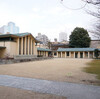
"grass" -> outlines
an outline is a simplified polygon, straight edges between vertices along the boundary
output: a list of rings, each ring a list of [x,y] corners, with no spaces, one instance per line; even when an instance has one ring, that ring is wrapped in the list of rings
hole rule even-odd
[[[89,67],[85,67],[85,71],[88,73],[96,74],[98,79],[100,79],[100,60],[98,59],[99,60],[94,60],[87,64],[88,66]]]

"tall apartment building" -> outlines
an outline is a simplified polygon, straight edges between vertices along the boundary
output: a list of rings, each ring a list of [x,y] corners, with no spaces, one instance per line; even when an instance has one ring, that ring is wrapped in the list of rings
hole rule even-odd
[[[19,27],[16,26],[15,23],[11,22],[9,22],[8,25],[5,25],[0,28],[0,33],[6,34],[7,33],[13,34],[18,33],[19,33]]]
[[[38,36],[36,36],[36,39],[40,41],[45,45],[47,45],[49,40],[47,36],[45,35],[40,34],[42,33],[38,33]]]
[[[60,33],[59,34],[59,40],[60,42],[67,41],[67,33],[63,32],[62,32]]]

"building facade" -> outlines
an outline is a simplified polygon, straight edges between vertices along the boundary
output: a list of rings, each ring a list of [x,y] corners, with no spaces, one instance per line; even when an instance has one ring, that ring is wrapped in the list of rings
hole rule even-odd
[[[96,48],[59,48],[58,50],[53,52],[53,57],[60,58],[95,58],[94,51]],[[98,49],[99,51],[99,58],[100,56],[100,49]]]
[[[47,36],[45,35],[43,35],[40,33],[39,32],[37,37],[36,35],[36,39],[42,42],[44,44],[42,45],[47,45],[49,40]]]
[[[29,57],[37,57],[37,50],[36,43],[38,43],[38,41],[33,37],[31,33],[19,33],[17,34],[6,34],[0,35],[0,48],[1,46],[0,51],[0,58],[5,58],[7,57],[12,58],[16,58],[20,56],[20,58],[23,57],[23,58],[26,57],[26,58]]]
[[[6,34],[7,33],[13,34],[18,33],[19,33],[19,27],[16,26],[15,23],[11,22],[9,22],[8,25],[5,25],[0,28],[0,33]]]

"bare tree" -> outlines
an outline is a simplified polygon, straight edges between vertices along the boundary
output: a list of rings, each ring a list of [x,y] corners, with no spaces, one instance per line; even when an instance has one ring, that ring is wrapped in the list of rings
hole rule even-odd
[[[96,20],[95,25],[92,26],[94,26],[92,30],[90,31],[93,35],[94,37],[99,39],[100,41],[100,0],[82,0],[86,2],[87,2],[87,3],[92,5],[92,6],[96,8],[96,10],[95,11],[87,10],[87,14],[88,13],[93,16],[97,18],[97,22]]]

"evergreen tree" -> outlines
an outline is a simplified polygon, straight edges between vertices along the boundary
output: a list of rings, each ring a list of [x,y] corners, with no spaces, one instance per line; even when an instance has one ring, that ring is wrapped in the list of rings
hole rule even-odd
[[[70,47],[81,48],[85,48],[90,46],[90,44],[91,40],[87,31],[88,30],[83,29],[85,28],[76,27],[73,31],[70,36],[70,40],[69,43]]]

